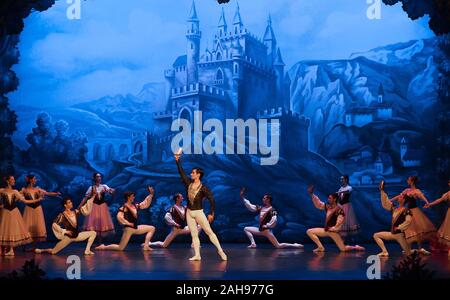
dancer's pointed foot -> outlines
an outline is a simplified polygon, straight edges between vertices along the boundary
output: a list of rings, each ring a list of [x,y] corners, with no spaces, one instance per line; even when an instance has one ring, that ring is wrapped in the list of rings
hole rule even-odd
[[[90,255],[94,255],[95,253],[90,250],[86,250],[84,253],[84,255],[89,256]]]
[[[386,181],[382,180],[379,185],[379,189],[380,191],[384,191],[385,187],[385,182]]]
[[[102,244],[96,247],[95,246],[95,250],[104,250],[105,246],[106,245]]]
[[[7,256],[15,256],[15,254],[12,248],[11,250],[5,253],[4,255]]]
[[[294,247],[297,248],[303,249],[304,247],[304,245],[298,243],[294,243]]]
[[[223,250],[221,251],[218,252],[218,253],[221,258],[223,261],[227,261],[227,256],[224,252]]]
[[[253,243],[248,246],[246,247],[249,248],[257,248],[257,245],[254,243]]]
[[[153,248],[152,248],[147,245],[146,247],[144,244],[143,251],[153,251]]]
[[[35,254],[41,254],[43,252],[42,249],[40,249],[36,248],[34,251]]]
[[[315,249],[312,251],[316,253],[322,252],[325,252],[325,248],[323,247],[319,247]]]
[[[430,255],[431,253],[425,249],[423,248],[422,247],[419,251],[420,254],[425,255]]]
[[[377,256],[382,257],[388,257],[389,255],[389,253],[387,252],[383,252],[385,251],[378,253]]]
[[[354,248],[355,251],[365,251],[365,248],[359,245],[355,245]]]
[[[200,261],[201,259],[201,257],[199,256],[194,256],[188,259],[191,261]]]

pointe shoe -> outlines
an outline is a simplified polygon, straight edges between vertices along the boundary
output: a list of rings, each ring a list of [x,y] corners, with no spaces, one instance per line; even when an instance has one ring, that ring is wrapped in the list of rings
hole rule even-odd
[[[94,248],[96,249],[94,250],[103,250],[105,246],[106,245],[102,244],[98,246]]]
[[[143,251],[153,251],[153,248],[152,248],[148,246],[144,246],[143,249]]]
[[[14,251],[11,250],[9,251],[3,255],[7,256],[15,256],[15,255]]]
[[[294,245],[296,248],[300,248],[303,249],[304,247],[304,245],[298,243],[294,243]]]
[[[255,244],[249,244],[251,245],[247,246],[247,248],[252,248],[250,249],[257,248],[257,245]]]
[[[388,257],[389,255],[389,253],[387,252],[381,252],[377,254],[377,256],[382,257]]]
[[[354,246],[356,251],[365,251],[365,248],[361,246],[357,245]]]
[[[325,248],[323,247],[319,247],[315,249],[312,251],[316,253],[322,252],[325,252]]]
[[[41,254],[42,252],[42,250],[40,249],[35,249],[34,252],[36,254]]]
[[[431,255],[431,253],[425,249],[423,248],[422,247],[419,251],[420,254],[425,255]]]
[[[95,253],[91,251],[86,251],[85,250],[84,255],[88,256],[89,255],[94,255]]]
[[[379,189],[380,191],[384,191],[385,186],[385,182],[386,181],[382,180],[379,185]]]
[[[227,261],[227,255],[223,252],[225,251],[219,251],[218,253],[221,258],[223,261]]]
[[[190,258],[189,257],[189,261],[200,261],[201,259],[201,257],[199,256],[194,256]]]

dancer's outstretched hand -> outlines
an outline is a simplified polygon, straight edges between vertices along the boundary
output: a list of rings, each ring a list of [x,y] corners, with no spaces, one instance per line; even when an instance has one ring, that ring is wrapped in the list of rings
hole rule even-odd
[[[153,195],[154,193],[154,188],[151,186],[147,186],[147,189],[150,195]]]
[[[175,153],[174,152],[174,157],[177,162],[178,162],[180,157],[182,154],[182,148],[178,148],[180,149]]]
[[[240,197],[243,198],[244,198],[246,192],[246,188],[244,187],[242,187],[240,191]]]
[[[310,185],[307,190],[307,191],[311,196],[313,194],[315,189],[314,185]]]
[[[211,214],[210,213],[207,217],[209,223],[211,224],[214,220],[214,216]]]

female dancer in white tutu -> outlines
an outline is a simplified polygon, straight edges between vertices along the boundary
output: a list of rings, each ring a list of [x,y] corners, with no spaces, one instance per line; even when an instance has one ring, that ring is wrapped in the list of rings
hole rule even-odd
[[[450,209],[447,209],[447,212],[444,220],[437,233],[437,235],[439,243],[447,247],[448,253],[449,258],[450,256]],[[425,208],[429,208],[433,206],[437,205],[441,203],[446,203],[447,207],[449,207],[450,205],[450,190],[445,193],[438,199],[429,204],[424,206]],[[448,181],[448,186],[450,189],[450,178]]]
[[[47,236],[45,220],[43,210],[40,202],[36,202],[31,204],[27,204],[24,210],[23,217],[25,225],[29,232],[33,241],[33,251],[36,247],[36,243],[46,240]],[[21,192],[25,199],[30,200],[42,199],[46,196],[58,196],[62,194],[58,192],[49,192],[36,186],[37,180],[35,175],[30,174],[25,177],[27,185],[26,187],[22,188]]]
[[[406,207],[412,212],[412,222],[405,231],[405,237],[410,245],[415,242],[418,244],[419,252],[424,255],[428,255],[431,253],[422,247],[422,242],[434,238],[436,233],[436,228],[426,215],[421,210],[418,206],[418,200],[423,200],[426,204],[430,203],[420,189],[417,188],[417,184],[419,180],[417,176],[409,176],[407,179],[407,183],[409,187],[393,198],[389,201],[395,201],[398,199],[403,197],[405,199]]]
[[[23,245],[33,242],[31,236],[25,224],[21,214],[17,206],[17,202],[20,201],[26,204],[31,204],[40,202],[44,198],[39,198],[32,200],[26,200],[21,193],[13,188],[15,184],[15,179],[13,175],[9,175],[4,178],[7,187],[0,189],[1,206],[0,215],[0,246],[9,249],[4,255],[9,256],[14,256],[14,248]]]

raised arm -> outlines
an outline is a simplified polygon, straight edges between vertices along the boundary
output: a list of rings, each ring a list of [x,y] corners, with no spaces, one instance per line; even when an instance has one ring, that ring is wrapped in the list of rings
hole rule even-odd
[[[258,211],[258,207],[255,205],[251,204],[251,203],[247,198],[246,200],[245,195],[246,190],[245,188],[241,188],[240,195],[240,197],[244,204],[247,209],[252,212],[256,212]]]
[[[176,159],[177,168],[180,175],[182,181],[186,188],[187,187],[188,187],[191,182],[191,181],[187,176],[185,173],[178,156],[178,159]]]
[[[146,209],[150,206],[154,195],[154,191],[153,187],[149,186],[148,185],[147,189],[149,193],[149,195],[144,199],[145,200],[136,205],[140,209]]]
[[[383,191],[381,191],[381,201],[382,207],[386,210],[391,211],[393,207],[392,203],[388,198],[387,194]]]
[[[325,203],[320,200],[314,193],[315,187],[312,185],[308,187],[307,191],[308,193],[311,197],[312,201],[314,205],[317,209],[324,210],[325,208]]]

